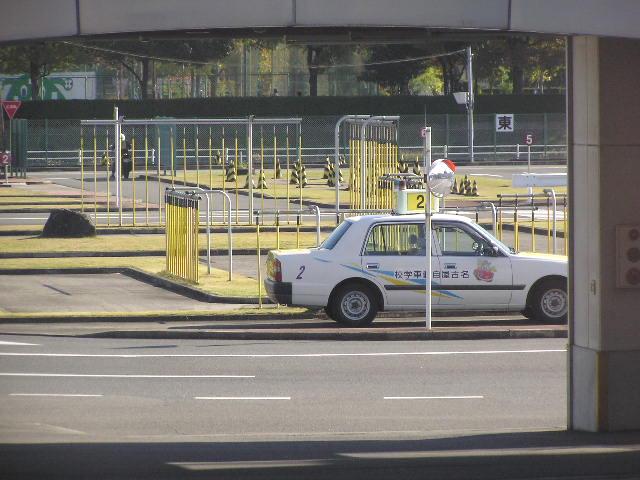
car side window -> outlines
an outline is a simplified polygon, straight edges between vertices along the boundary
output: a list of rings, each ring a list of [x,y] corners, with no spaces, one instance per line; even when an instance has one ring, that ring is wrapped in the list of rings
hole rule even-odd
[[[452,225],[436,225],[434,229],[440,249],[442,255],[457,256],[481,256],[487,254],[490,247],[486,240],[479,236],[471,233],[461,227]]]
[[[365,245],[364,251],[364,255],[373,256],[425,256],[425,249],[424,224],[416,223],[414,224],[404,223],[402,224],[379,224],[370,229]]]

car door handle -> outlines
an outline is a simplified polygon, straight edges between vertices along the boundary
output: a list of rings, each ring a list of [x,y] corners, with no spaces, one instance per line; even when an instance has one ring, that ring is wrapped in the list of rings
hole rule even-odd
[[[377,263],[367,263],[366,265],[366,269],[369,270],[375,270],[379,268],[379,264]]]

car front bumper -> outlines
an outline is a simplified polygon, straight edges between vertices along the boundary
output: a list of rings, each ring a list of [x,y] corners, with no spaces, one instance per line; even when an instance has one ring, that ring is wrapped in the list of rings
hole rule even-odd
[[[265,279],[264,284],[267,294],[270,299],[276,303],[283,305],[292,305],[292,284],[289,282],[276,282],[270,279]]]

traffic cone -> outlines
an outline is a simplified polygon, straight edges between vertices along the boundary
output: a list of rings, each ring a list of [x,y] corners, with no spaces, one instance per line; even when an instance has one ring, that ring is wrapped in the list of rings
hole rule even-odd
[[[466,181],[465,179],[465,184],[464,195],[467,196],[471,196],[471,182],[465,175]]]
[[[242,188],[247,189],[251,188],[250,187],[250,181],[251,183],[252,188],[256,188],[255,183],[251,175],[247,175],[245,186]]]
[[[277,179],[281,179],[282,176],[281,171],[281,166],[280,161],[277,157],[276,159],[275,168],[275,178]]]
[[[328,156],[327,155],[325,162],[323,174],[322,178],[324,179],[328,179],[330,177],[331,173],[332,166]]]
[[[475,181],[474,179],[473,184],[471,191],[471,196],[479,196],[477,185],[476,179]]]
[[[290,177],[290,184],[295,185],[299,185],[299,176],[297,171],[294,167],[294,169],[292,169]]]
[[[266,182],[266,178],[264,173],[261,169],[259,176],[258,184],[257,188],[262,189],[264,189],[268,188]]]
[[[412,170],[415,175],[422,176],[422,172],[418,161],[417,159]]]
[[[456,181],[454,176],[454,181],[451,190],[451,194],[458,194],[458,189]]]
[[[306,168],[303,164],[301,167],[300,179],[300,183],[299,184],[302,189],[308,185],[307,179]]]
[[[235,165],[227,165],[226,170],[226,181],[229,182],[235,182],[237,179],[237,174],[236,170]]]

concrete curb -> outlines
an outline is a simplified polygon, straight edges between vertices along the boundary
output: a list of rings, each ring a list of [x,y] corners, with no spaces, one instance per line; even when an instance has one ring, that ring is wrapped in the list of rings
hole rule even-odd
[[[162,277],[131,267],[95,267],[89,268],[31,269],[0,269],[0,275],[27,275],[50,274],[103,274],[120,273],[135,279],[173,292],[200,301],[210,303],[241,304],[258,304],[258,298],[244,297],[232,297],[220,296],[206,292],[193,286],[181,284],[166,278]],[[268,304],[272,301],[265,297],[262,302]]]
[[[321,331],[262,331],[256,330],[192,331],[176,330],[172,331],[162,330],[132,331],[121,330],[100,332],[76,335],[80,337],[97,338],[142,339],[178,339],[257,340],[308,340],[351,341],[407,341],[430,340],[473,340],[506,339],[559,338],[567,338],[567,329],[511,329],[489,330],[462,330],[402,331],[377,330],[373,329],[356,331],[347,327],[339,330]]]

